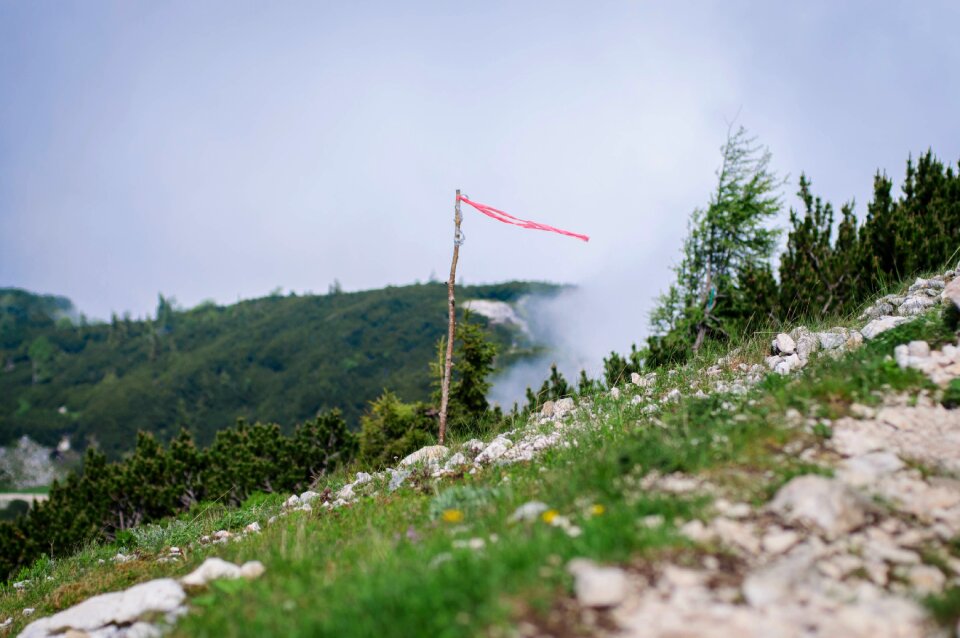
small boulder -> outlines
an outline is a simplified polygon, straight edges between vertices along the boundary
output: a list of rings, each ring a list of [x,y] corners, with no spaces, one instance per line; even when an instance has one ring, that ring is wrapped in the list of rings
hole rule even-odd
[[[792,355],[796,350],[796,342],[789,334],[781,333],[777,335],[772,344],[773,352],[785,355]]]
[[[805,475],[794,478],[779,490],[769,508],[789,522],[799,522],[815,525],[827,539],[834,539],[861,526],[866,520],[866,508],[861,499],[840,481],[816,475]]]
[[[475,462],[481,464],[491,462],[501,457],[513,445],[511,441],[503,437],[497,437],[476,457]]]
[[[820,341],[817,336],[808,332],[805,332],[797,337],[797,355],[801,361],[807,361],[813,353],[820,349]]]
[[[861,331],[863,338],[870,340],[891,329],[910,321],[909,317],[901,316],[886,316],[870,321]]]
[[[945,317],[949,326],[953,329],[960,327],[960,276],[952,280],[945,288],[941,294],[941,298],[945,308]]]
[[[927,341],[917,340],[915,341],[911,341],[908,345],[908,356],[920,359],[924,359],[930,357],[931,349]]]
[[[960,277],[959,277],[952,280],[944,289],[941,294],[941,298],[944,303],[952,305],[958,310],[960,310]]]
[[[307,504],[311,502],[320,497],[320,494],[309,490],[302,493],[299,497],[299,503]]]
[[[573,399],[569,397],[565,397],[558,400],[555,405],[555,409],[557,416],[562,416],[570,412],[575,408],[575,404]]]
[[[459,467],[464,465],[468,462],[464,454],[457,452],[450,457],[445,464],[444,468],[448,470],[453,470]]]
[[[819,345],[825,350],[833,350],[842,347],[846,342],[847,338],[846,331],[842,329],[836,329],[818,333],[816,335],[819,341]]]
[[[174,612],[180,609],[186,598],[185,592],[177,582],[171,579],[159,579],[136,585],[126,590],[97,595],[54,615],[34,621],[19,634],[20,638],[45,638],[52,635],[66,635],[72,631],[79,635],[98,632],[108,636],[119,627],[131,625],[144,616]]]
[[[906,301],[897,309],[897,313],[902,316],[913,316],[922,314],[937,303],[936,299],[926,295],[917,295],[908,297]]]
[[[408,470],[400,470],[390,469],[391,476],[388,487],[388,491],[392,492],[400,488],[412,472]]]
[[[208,557],[201,565],[188,575],[181,578],[180,582],[185,586],[200,587],[207,585],[210,581],[221,579],[235,579],[241,577],[241,568],[234,564],[216,557]]]
[[[579,603],[584,607],[607,608],[618,606],[625,599],[627,590],[627,579],[623,570],[616,567],[600,567],[589,559],[578,558],[570,561],[567,566],[567,570],[575,579],[574,590]]]
[[[249,561],[240,566],[240,576],[247,580],[255,580],[264,574],[266,570],[262,562],[258,561]]]

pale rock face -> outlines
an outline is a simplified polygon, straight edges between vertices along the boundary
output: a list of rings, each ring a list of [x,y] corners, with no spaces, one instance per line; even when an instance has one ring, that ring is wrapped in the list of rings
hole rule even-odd
[[[897,314],[904,316],[913,316],[922,314],[937,303],[935,299],[928,296],[917,295],[917,296],[908,297],[906,301],[897,308]]]
[[[449,450],[446,446],[436,445],[424,447],[412,453],[400,461],[400,466],[405,467],[417,464],[424,463],[438,462],[444,458],[449,454]]]
[[[568,564],[567,569],[575,579],[574,590],[580,604],[587,607],[602,608],[608,608],[617,606],[625,599],[627,588],[627,579],[623,570],[616,567],[600,567],[590,560],[580,558],[571,560]]]
[[[21,632],[20,638],[43,638],[65,634],[70,631],[90,633],[126,625],[131,625],[147,614],[165,614],[177,611],[185,601],[186,595],[179,583],[171,579],[159,579],[140,584],[123,591],[98,595],[52,616],[34,621]]]
[[[466,309],[489,319],[492,324],[500,324],[515,325],[526,333],[530,332],[527,324],[516,312],[514,308],[511,304],[502,301],[490,300],[467,300],[461,305]]]
[[[813,524],[829,539],[834,539],[861,526],[866,521],[866,512],[862,500],[841,482],[837,480],[815,475],[805,475],[793,479],[780,489],[770,505],[771,510],[781,515],[787,520]]]

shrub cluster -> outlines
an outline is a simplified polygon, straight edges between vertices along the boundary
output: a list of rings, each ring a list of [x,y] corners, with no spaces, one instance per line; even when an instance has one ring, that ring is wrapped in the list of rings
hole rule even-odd
[[[83,471],[53,485],[48,501],[35,505],[28,513],[13,522],[0,523],[0,575],[7,577],[44,554],[52,557],[68,554],[88,540],[112,540],[120,531],[186,511],[201,501],[217,501],[237,506],[252,492],[300,491],[310,485],[317,477],[351,461],[357,455],[357,439],[338,412],[331,412],[296,427],[291,436],[284,435],[277,424],[240,424],[218,432],[211,447],[199,449],[188,432],[183,430],[166,448],[148,433],[139,433],[134,452],[125,461],[109,462],[104,454],[91,448],[86,452]]]
[[[627,369],[641,361],[646,368],[683,362],[708,341],[728,341],[732,336],[784,322],[851,312],[890,284],[926,272],[943,268],[960,254],[960,172],[927,152],[915,162],[909,158],[900,196],[892,194],[893,180],[878,172],[874,180],[874,193],[862,225],[856,218],[853,201],[842,206],[838,224],[831,204],[813,195],[810,182],[804,174],[799,180],[800,211],[790,210],[786,248],[779,256],[779,279],[775,278],[773,267],[778,231],[768,225],[782,210],[778,192],[783,183],[769,168],[770,154],[739,129],[724,144],[717,188],[706,209],[693,211],[679,266],[675,266],[676,280],[662,296],[651,315],[651,332],[646,348],[632,354],[630,362],[616,355],[609,361],[614,369]]]

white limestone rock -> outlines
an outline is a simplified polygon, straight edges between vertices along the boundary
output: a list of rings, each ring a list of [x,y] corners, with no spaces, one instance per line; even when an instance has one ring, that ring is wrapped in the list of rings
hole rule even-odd
[[[861,331],[862,335],[865,339],[870,340],[875,338],[884,332],[910,321],[910,317],[900,316],[886,316],[870,321]]]
[[[778,354],[789,355],[793,354],[796,350],[796,342],[789,334],[781,333],[774,338],[772,345],[773,352]]]
[[[136,585],[126,590],[98,595],[54,615],[34,621],[21,632],[20,638],[44,638],[67,634],[71,629],[75,632],[93,633],[101,630],[131,625],[148,614],[165,614],[176,612],[184,603],[186,595],[180,584],[171,579],[159,579]]]
[[[449,453],[449,447],[438,445],[426,446],[412,453],[400,461],[400,466],[405,467],[417,464],[430,463],[436,463],[444,459]]]
[[[307,504],[311,502],[320,497],[320,494],[313,491],[308,490],[299,495],[299,503]]]
[[[937,304],[937,299],[924,295],[917,295],[908,297],[906,301],[898,307],[897,314],[903,316],[913,316],[922,314],[932,307]]]
[[[794,478],[780,489],[770,505],[770,509],[788,521],[812,524],[828,539],[834,539],[863,525],[866,520],[866,509],[863,501],[840,481],[816,475],[805,475]]]
[[[197,568],[194,571],[179,580],[184,586],[201,587],[206,585],[213,580],[224,579],[235,579],[241,577],[241,568],[234,564],[216,557],[209,557]]]
[[[266,570],[262,562],[258,561],[249,561],[240,566],[240,577],[241,577],[247,580],[255,580],[264,574]]]
[[[960,312],[960,277],[957,277],[947,284],[940,296],[943,303],[952,306],[954,310]]]
[[[574,589],[578,602],[585,607],[600,608],[609,608],[617,606],[625,600],[627,589],[627,580],[624,571],[617,567],[602,567],[590,560],[581,558],[570,560],[567,566],[567,570],[574,578]]]
[[[512,442],[504,437],[497,437],[476,457],[475,462],[479,464],[484,464],[489,463],[498,459],[502,456],[513,446]]]
[[[555,405],[555,412],[556,416],[561,417],[574,410],[575,406],[574,400],[569,397],[565,397],[558,400]]]
[[[508,521],[512,523],[521,522],[534,522],[541,514],[549,509],[548,505],[539,501],[530,501],[518,507],[509,518]]]

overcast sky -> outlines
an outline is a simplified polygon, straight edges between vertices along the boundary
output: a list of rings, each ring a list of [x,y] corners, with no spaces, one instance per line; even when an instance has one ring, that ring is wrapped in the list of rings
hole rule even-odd
[[[176,2],[0,0],[0,285],[67,295],[89,316],[107,318],[111,311],[152,314],[160,291],[188,307],[208,298],[224,303],[265,294],[276,288],[323,292],[335,277],[349,290],[447,277],[454,189],[511,213],[592,235],[590,244],[554,235],[510,228],[467,210],[460,274],[470,283],[530,278],[579,283],[619,305],[634,327],[644,324],[649,301],[668,281],[690,210],[707,202],[728,123],[736,118],[772,150],[776,170],[795,179],[806,170],[817,192],[838,203],[855,196],[862,214],[878,166],[900,179],[906,154],[932,148],[951,163],[960,158],[960,2],[797,2],[775,9],[770,2],[239,2]]]

